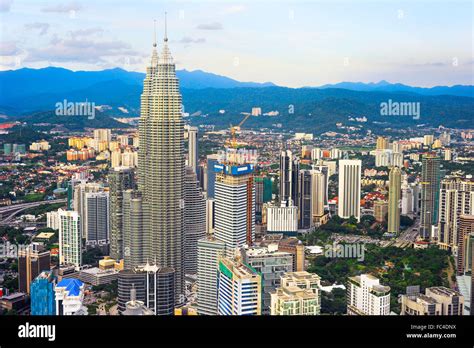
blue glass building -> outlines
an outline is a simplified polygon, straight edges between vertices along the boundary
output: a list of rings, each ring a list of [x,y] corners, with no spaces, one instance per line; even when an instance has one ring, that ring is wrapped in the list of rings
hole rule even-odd
[[[31,305],[31,315],[55,315],[55,293],[54,289],[55,285],[55,278],[51,271],[44,271],[38,275],[32,283],[30,287]]]

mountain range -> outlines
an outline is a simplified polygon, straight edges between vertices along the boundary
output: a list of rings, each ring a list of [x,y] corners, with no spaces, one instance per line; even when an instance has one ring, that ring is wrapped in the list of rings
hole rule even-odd
[[[248,126],[269,127],[278,122],[288,129],[299,130],[311,129],[318,131],[333,129],[336,122],[347,122],[350,118],[366,116],[370,122],[387,122],[392,127],[404,127],[412,125],[427,124],[433,126],[468,127],[474,118],[474,86],[439,86],[431,88],[414,87],[401,84],[393,84],[383,81],[376,83],[345,82],[317,87],[291,88],[277,86],[272,83],[240,82],[227,77],[200,71],[177,70],[177,75],[179,79],[185,111],[192,115],[201,115],[191,121],[197,124],[213,124],[224,127],[231,123],[235,124],[235,117],[257,105],[265,112],[278,111],[280,117],[259,117],[248,121]],[[61,68],[50,67],[41,69],[26,68],[0,72],[0,112],[12,118],[64,124],[64,118],[54,117],[55,104],[64,100],[82,102],[87,100],[99,105],[109,105],[113,109],[101,114],[104,123],[110,117],[138,116],[144,73],[130,72],[118,68],[99,71],[73,71]],[[411,117],[388,118],[380,115],[380,104],[389,100],[408,102],[419,102],[421,106],[421,120],[415,120]],[[68,118],[68,123],[73,126],[74,121]],[[295,112],[288,112],[291,107]]]

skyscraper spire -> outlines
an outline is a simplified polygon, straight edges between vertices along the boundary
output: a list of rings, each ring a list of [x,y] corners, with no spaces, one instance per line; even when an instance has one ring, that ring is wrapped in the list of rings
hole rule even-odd
[[[164,43],[162,51],[159,62],[159,64],[173,64],[173,59],[170,52],[168,45],[167,26],[167,14],[165,11],[165,28],[164,39]]]
[[[158,65],[158,55],[156,47],[157,47],[156,32],[156,20],[154,20],[154,38],[152,54],[151,61],[151,66],[154,67]]]
[[[167,32],[167,12],[165,12],[165,28],[164,41],[166,42],[168,41]]]
[[[154,21],[154,40],[153,47],[157,47],[156,32],[156,18]]]

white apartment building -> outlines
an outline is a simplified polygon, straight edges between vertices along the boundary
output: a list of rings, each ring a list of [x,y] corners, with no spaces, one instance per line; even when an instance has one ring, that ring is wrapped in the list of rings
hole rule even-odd
[[[81,231],[81,220],[79,214],[74,211],[68,211],[60,209],[58,211],[60,220],[59,231],[59,261],[60,265],[74,265],[77,269],[81,266],[82,260],[81,244],[82,240]]]
[[[347,289],[347,315],[389,315],[390,311],[390,287],[381,285],[379,279],[369,274],[362,274],[361,276],[349,277]]]
[[[318,275],[302,271],[300,272],[291,272],[284,274],[281,278],[281,286],[271,293],[271,315],[319,315],[321,308],[321,289],[320,278]]]

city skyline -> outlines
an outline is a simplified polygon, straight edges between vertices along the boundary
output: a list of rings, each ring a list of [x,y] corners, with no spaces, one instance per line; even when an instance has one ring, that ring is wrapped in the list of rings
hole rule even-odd
[[[164,11],[168,12],[169,26],[173,33],[170,42],[176,55],[179,69],[202,70],[229,77],[241,81],[272,82],[278,85],[292,87],[315,86],[346,81],[377,82],[381,80],[423,87],[439,85],[473,84],[472,75],[473,64],[470,31],[472,5],[462,0],[448,5],[436,2],[428,7],[422,1],[411,4],[395,1],[378,4],[368,1],[356,4],[339,1],[334,3],[326,1],[286,3],[282,1],[270,6],[267,1],[219,4],[184,2],[177,4],[170,2],[158,2],[156,12],[150,15],[149,2],[143,1],[131,5],[121,2],[111,9],[108,2],[94,3],[87,1],[71,2],[60,5],[33,4],[21,1],[3,0],[0,7],[3,22],[2,33],[0,70],[17,69],[23,67],[59,66],[75,70],[99,70],[118,67],[133,71],[144,71],[153,34],[153,19],[157,20],[159,37],[163,36]],[[106,18],[98,15],[106,9],[111,15]],[[132,10],[136,17],[130,21],[128,14]],[[455,23],[448,22],[453,15],[457,18]],[[264,38],[253,34],[259,30]],[[369,20],[364,14],[370,11]]]

